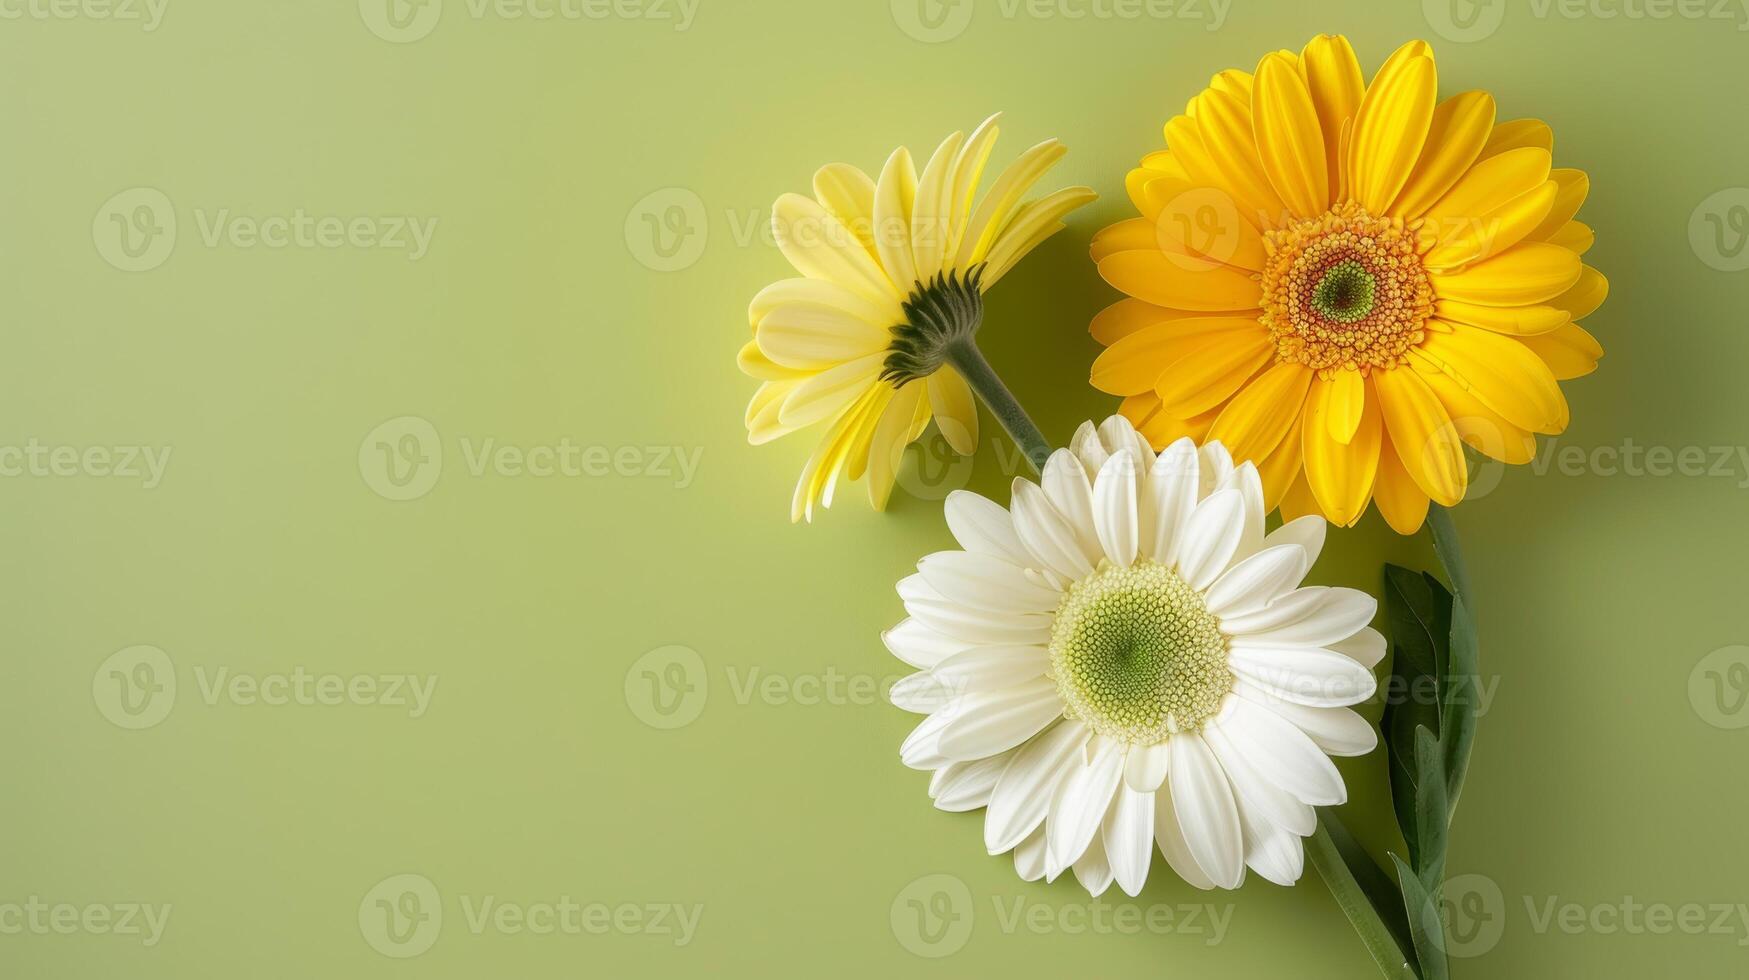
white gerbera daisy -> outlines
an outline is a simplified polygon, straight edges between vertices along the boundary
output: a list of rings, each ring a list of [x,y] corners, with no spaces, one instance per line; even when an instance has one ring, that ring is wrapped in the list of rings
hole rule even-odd
[[[1304,869],[1302,838],[1315,832],[1314,806],[1341,804],[1347,791],[1329,755],[1365,755],[1378,741],[1373,727],[1348,707],[1370,697],[1385,638],[1368,626],[1377,608],[1372,596],[1346,588],[1298,587],[1324,544],[1325,521],[1308,515],[1265,535],[1262,481],[1251,462],[1235,468],[1225,447],[1181,439],[1156,456],[1128,421],[1117,415],[1096,429],[1089,422],[1047,462],[1040,485],[1016,479],[1011,511],[973,493],[957,492],[945,502],[949,527],[965,550],[930,554],[898,588],[910,617],[884,636],[892,653],[921,670],[893,687],[894,704],[928,715],[901,747],[905,765],[934,772],[929,793],[941,810],[987,809],[984,840],[991,855],[1010,851],[1024,880],[1053,879],[1066,867],[1096,896],[1114,881],[1132,897],[1143,887],[1155,843],[1175,872],[1197,888],[1238,888],[1248,866],[1269,881],[1291,885]]]

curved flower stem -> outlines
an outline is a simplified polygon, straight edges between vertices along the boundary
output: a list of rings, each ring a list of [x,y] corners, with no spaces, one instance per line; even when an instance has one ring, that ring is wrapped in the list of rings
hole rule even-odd
[[[1402,913],[1393,886],[1353,839],[1337,817],[1327,809],[1319,809],[1317,830],[1305,842],[1307,854],[1386,980],[1416,980],[1418,975],[1405,949],[1413,948],[1404,924],[1386,920],[1384,913]]]
[[[945,359],[960,372],[1032,464],[1035,470],[1041,471],[1051,452],[1050,445],[984,357],[974,342],[968,338],[948,345]]]

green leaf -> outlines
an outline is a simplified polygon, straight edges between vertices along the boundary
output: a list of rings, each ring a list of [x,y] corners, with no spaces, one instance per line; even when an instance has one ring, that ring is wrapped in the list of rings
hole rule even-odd
[[[1467,771],[1476,723],[1476,703],[1479,692],[1478,647],[1475,625],[1466,601],[1460,596],[1452,606],[1449,666],[1442,696],[1443,715],[1446,727],[1442,734],[1448,815],[1454,811]]]
[[[1392,670],[1382,722],[1395,817],[1409,849],[1410,861],[1419,868],[1423,862],[1417,803],[1421,779],[1416,758],[1416,731],[1424,727],[1439,739],[1445,727],[1441,715],[1445,701],[1443,683],[1448,660],[1451,596],[1433,577],[1393,565],[1385,566],[1385,601],[1393,651]]]
[[[1318,809],[1318,828],[1305,842],[1308,858],[1319,873],[1386,980],[1414,980],[1417,976],[1415,945],[1402,904],[1386,874],[1363,851],[1330,809]]]
[[[1430,891],[1436,891],[1443,880],[1447,846],[1448,814],[1442,747],[1437,737],[1424,726],[1415,732],[1415,756],[1418,781],[1415,805],[1420,854],[1413,864],[1423,886]]]
[[[1439,887],[1427,888],[1408,865],[1394,854],[1390,856],[1396,868],[1409,928],[1421,971],[1421,980],[1448,980],[1449,975],[1445,952],[1445,938],[1439,904]]]

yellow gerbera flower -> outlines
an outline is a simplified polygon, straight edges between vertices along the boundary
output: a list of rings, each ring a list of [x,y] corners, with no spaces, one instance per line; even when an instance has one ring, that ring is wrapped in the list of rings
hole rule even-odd
[[[1093,385],[1126,398],[1121,409],[1157,448],[1183,436],[1223,442],[1236,459],[1257,461],[1269,503],[1287,518],[1319,511],[1337,525],[1353,525],[1373,499],[1392,528],[1408,534],[1422,526],[1431,500],[1449,506],[1462,499],[1468,481],[1462,443],[1503,462],[1524,463],[1535,454],[1535,433],[1558,434],[1568,424],[1568,408],[1557,382],[1590,373],[1603,350],[1577,322],[1601,305],[1608,283],[1580,259],[1594,241],[1591,228],[1573,219],[1589,189],[1583,171],[1551,168],[1552,132],[1532,118],[1496,124],[1493,97],[1473,90],[1436,102],[1435,58],[1425,42],[1406,43],[1366,85],[1352,48],[1341,36],[1318,36],[1300,53],[1268,53],[1253,73],[1225,70],[1164,127],[1168,149],[1149,154],[1125,181],[1140,215],[1098,234],[1091,250],[1103,278],[1129,296],[1096,316],[1091,332],[1107,349],[1092,366]]]
[[[1071,187],[1028,202],[1020,199],[1067,150],[1053,138],[1030,148],[1005,170],[974,208],[978,185],[998,132],[999,113],[986,120],[968,137],[958,131],[945,139],[918,175],[904,146],[891,153],[877,181],[848,163],[827,165],[814,175],[814,199],[787,193],[774,204],[773,229],[778,246],[802,277],[782,280],[761,291],[749,306],[754,338],[740,350],[741,370],[763,382],[746,410],[749,441],[756,445],[820,422],[827,432],[804,469],[792,500],[792,520],[811,519],[816,505],[829,506],[841,470],[853,481],[867,472],[870,501],[878,509],[885,508],[905,446],[921,435],[933,417],[953,450],[968,455],[976,449],[978,418],[972,390],[963,372],[989,370],[971,341],[982,320],[982,295],[1037,245],[1064,227],[1063,216],[1097,196],[1087,187]]]

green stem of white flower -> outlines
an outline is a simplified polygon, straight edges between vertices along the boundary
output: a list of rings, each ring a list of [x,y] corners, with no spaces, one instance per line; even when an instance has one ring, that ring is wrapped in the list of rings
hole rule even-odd
[[[1383,874],[1353,840],[1334,813],[1326,809],[1319,809],[1317,830],[1304,842],[1308,858],[1323,879],[1386,980],[1417,980],[1417,973],[1406,950],[1413,947],[1407,936],[1401,936],[1386,922],[1376,902],[1397,900],[1395,891]],[[1347,843],[1348,854],[1338,842],[1337,836]],[[1381,889],[1390,893],[1374,897]]]
[[[990,410],[1035,468],[1040,473],[1051,452],[1049,443],[996,373],[973,341],[968,338],[953,343],[947,348],[946,360],[962,374],[972,389]]]

